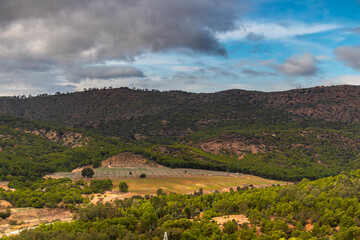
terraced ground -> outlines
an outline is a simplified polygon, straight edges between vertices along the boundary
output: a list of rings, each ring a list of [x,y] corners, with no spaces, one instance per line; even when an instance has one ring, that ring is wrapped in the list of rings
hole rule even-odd
[[[193,169],[177,168],[175,169],[163,167],[143,167],[133,168],[128,167],[124,168],[103,168],[94,169],[95,173],[93,177],[95,179],[136,179],[140,177],[140,174],[145,173],[148,178],[176,177],[182,177],[205,176],[215,176],[240,177],[244,175],[240,173],[233,173],[217,171],[213,171],[197,169]],[[47,176],[57,178],[61,178],[82,179],[81,171],[74,171],[72,172],[60,172]]]

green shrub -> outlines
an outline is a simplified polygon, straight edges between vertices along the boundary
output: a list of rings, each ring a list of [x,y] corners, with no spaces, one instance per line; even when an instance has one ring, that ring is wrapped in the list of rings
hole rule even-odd
[[[119,190],[124,193],[127,193],[128,191],[129,186],[128,186],[126,182],[120,182],[119,185]]]
[[[94,173],[93,169],[89,168],[84,168],[81,173],[82,173],[82,175],[83,177],[92,178],[94,174]]]

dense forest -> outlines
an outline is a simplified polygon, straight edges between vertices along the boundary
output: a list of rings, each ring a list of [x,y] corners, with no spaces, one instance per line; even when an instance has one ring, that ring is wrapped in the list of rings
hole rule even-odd
[[[0,133],[1,137],[0,142],[0,179],[5,180],[10,180],[15,178],[22,179],[35,179],[43,176],[48,173],[59,171],[70,171],[75,168],[80,166],[89,165],[99,166],[101,161],[113,155],[119,151],[118,141],[114,139],[106,138],[89,134],[69,128],[57,127],[37,122],[6,116],[0,116]]]
[[[2,239],[101,239],[162,239],[166,231],[169,238],[173,240],[220,239],[264,239],[268,240],[291,239],[314,239],[358,239],[360,235],[360,194],[360,170],[349,172],[344,172],[339,175],[312,181],[305,179],[296,184],[255,189],[246,187],[239,187],[235,190],[223,193],[216,192],[212,194],[203,195],[201,190],[189,195],[171,194],[166,195],[160,190],[158,196],[136,196],[123,200],[118,200],[113,203],[107,203],[89,204],[76,209],[74,222],[60,222],[49,225],[43,225],[33,230],[25,230],[18,236]],[[240,214],[247,216],[247,221],[239,224],[235,221],[225,221],[224,225],[218,226],[212,217]]]
[[[96,168],[101,166],[101,162],[114,155],[124,152],[132,152],[143,156],[162,165],[174,168],[193,168],[246,173],[279,180],[299,181],[303,178],[314,179],[338,174],[342,171],[360,168],[360,162],[358,157],[360,153],[359,136],[359,124],[350,124],[320,120],[311,120],[270,125],[256,123],[245,127],[241,125],[223,126],[204,128],[189,134],[179,141],[164,138],[147,140],[127,140],[102,135],[95,131],[89,131],[67,127],[61,127],[31,120],[3,115],[0,119],[0,149],[0,179],[4,180],[21,179],[35,179],[50,173],[62,171],[70,171],[81,166],[92,165]]]
[[[91,180],[90,185],[83,180],[81,180],[74,182],[70,179],[65,178],[61,179],[42,179],[44,178],[33,181],[15,181],[9,182],[8,186],[10,189],[6,191],[0,188],[0,200],[6,200],[11,203],[15,207],[26,207],[43,208],[45,207],[50,208],[65,207],[71,209],[76,205],[82,203],[89,203],[89,197],[84,197],[84,195],[89,195],[95,193],[101,193],[112,189],[113,184],[111,180]]]
[[[151,139],[158,137],[180,140],[185,136],[200,129],[238,125],[245,127],[252,124],[272,125],[314,119],[336,122],[353,123],[358,122],[360,115],[359,103],[360,86],[334,86],[292,90],[281,92],[266,92],[235,90],[231,90],[214,93],[204,93],[198,94],[179,91],[136,90],[127,88],[109,89],[89,89],[85,91],[66,94],[59,93],[54,95],[41,94],[35,97],[0,97],[0,114],[22,117],[33,120],[38,120],[53,124],[95,130],[102,134],[116,136],[126,140],[142,138]]]

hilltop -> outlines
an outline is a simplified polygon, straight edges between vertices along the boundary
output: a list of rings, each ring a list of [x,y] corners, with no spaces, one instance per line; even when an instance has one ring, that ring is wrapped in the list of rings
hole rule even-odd
[[[214,93],[202,93],[198,94],[179,91],[172,91],[162,92],[155,90],[136,90],[127,88],[109,89],[95,89],[67,94],[48,95],[44,94],[30,98],[4,97],[0,98],[0,114],[12,115],[59,125],[95,130],[102,134],[120,137],[126,140],[150,138],[169,138],[178,140],[200,129],[236,125],[240,124],[244,126],[255,124],[271,125],[308,120],[324,120],[333,122],[352,123],[358,122],[360,118],[360,86],[345,86],[319,87],[293,90],[281,92],[265,92],[238,90],[231,90]]]

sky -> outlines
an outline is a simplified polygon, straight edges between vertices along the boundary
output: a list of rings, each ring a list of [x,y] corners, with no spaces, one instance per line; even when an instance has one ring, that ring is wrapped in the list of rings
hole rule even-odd
[[[360,0],[180,0],[0,0],[0,96],[49,94],[80,91],[86,88],[125,87],[145,89],[178,90],[193,92],[215,92],[230,89],[241,89],[263,91],[280,91],[297,88],[346,84],[360,85]]]

